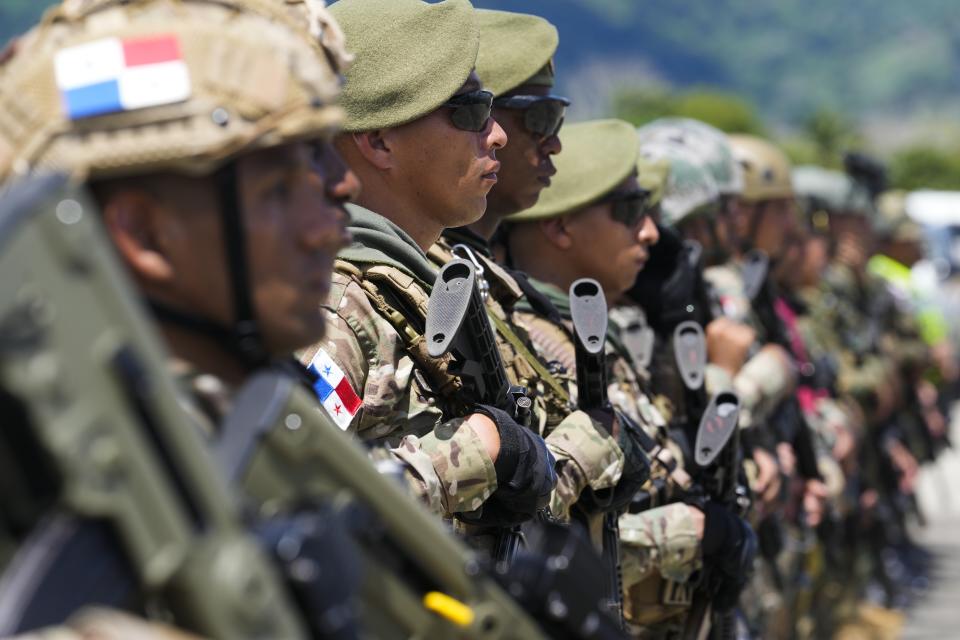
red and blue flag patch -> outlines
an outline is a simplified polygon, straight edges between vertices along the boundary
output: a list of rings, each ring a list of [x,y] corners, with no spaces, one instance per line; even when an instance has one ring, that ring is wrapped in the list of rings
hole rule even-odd
[[[191,84],[188,69],[183,59],[178,38],[174,35],[157,35],[143,38],[106,38],[63,49],[57,52],[54,61],[56,81],[67,116],[72,120],[180,102],[191,96]]]
[[[352,387],[342,371],[324,350],[320,349],[307,367],[316,377],[314,389],[323,406],[334,421],[341,429],[346,430],[362,404],[362,401]]]

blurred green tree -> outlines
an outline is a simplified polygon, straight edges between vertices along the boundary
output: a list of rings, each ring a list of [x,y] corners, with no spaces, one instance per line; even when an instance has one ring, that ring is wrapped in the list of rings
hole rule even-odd
[[[750,133],[762,135],[765,129],[754,105],[739,95],[708,89],[695,89],[678,93],[656,88],[625,88],[614,93],[611,103],[613,115],[639,126],[663,116],[674,116],[694,118],[711,124],[724,131]]]
[[[892,154],[890,162],[890,174],[892,187],[904,189],[916,189],[925,188],[955,190],[960,189],[960,158],[957,154],[930,147],[913,146]]]

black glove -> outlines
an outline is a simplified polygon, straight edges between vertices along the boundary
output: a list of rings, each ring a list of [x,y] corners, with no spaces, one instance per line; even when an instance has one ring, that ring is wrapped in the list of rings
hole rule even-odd
[[[550,495],[556,484],[555,459],[540,436],[516,423],[506,412],[492,406],[480,405],[475,411],[490,418],[496,424],[500,438],[500,450],[494,465],[499,487],[484,504],[478,515],[462,513],[461,518],[467,522],[495,526],[511,526],[528,520],[547,505]]]
[[[704,563],[714,578],[716,590],[713,602],[714,608],[719,611],[727,611],[735,606],[740,594],[752,576],[754,560],[757,552],[757,538],[752,528],[743,520],[718,503],[708,502],[704,507],[705,521],[704,538],[702,543]]]
[[[594,421],[599,422],[614,439],[624,455],[624,465],[620,480],[615,486],[601,491],[585,490],[578,502],[578,506],[587,513],[595,513],[609,511],[621,511],[630,504],[634,496],[650,477],[650,463],[639,436],[647,434],[638,434],[638,430],[642,428],[623,414],[609,409],[595,409],[587,412]]]

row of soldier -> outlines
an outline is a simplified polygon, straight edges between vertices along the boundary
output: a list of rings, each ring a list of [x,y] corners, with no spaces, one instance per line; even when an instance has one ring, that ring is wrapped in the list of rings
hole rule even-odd
[[[568,100],[553,93],[557,29],[537,16],[475,9],[465,0],[342,0],[335,4],[241,0],[67,0],[13,46],[0,70],[0,179],[42,199],[62,186],[20,187],[32,174],[61,170],[90,189],[106,236],[157,323],[193,429],[212,451],[243,508],[227,515],[255,530],[286,579],[272,590],[273,569],[229,603],[206,597],[220,576],[182,550],[137,566],[128,594],[111,601],[94,589],[36,590],[0,614],[0,633],[65,622],[38,637],[177,637],[167,622],[208,637],[694,637],[708,629],[767,637],[820,636],[859,616],[865,587],[880,584],[888,607],[899,595],[884,558],[892,548],[913,563],[903,525],[918,459],[931,457],[944,430],[930,373],[930,352],[903,311],[867,271],[873,194],[847,175],[791,167],[783,154],[764,139],[725,135],[699,122],[664,120],[638,129],[614,119],[563,125]],[[78,499],[67,483],[30,508],[5,495],[6,593],[40,568],[26,561],[53,508],[124,527],[118,502]],[[466,351],[483,337],[462,330],[455,349],[438,352],[437,301],[454,291],[458,272],[482,301],[499,358],[474,361]],[[573,293],[579,284],[610,307],[600,386],[589,393]],[[41,426],[40,449],[98,467],[102,447],[56,453],[64,438]],[[893,214],[887,258],[907,261],[908,222]],[[64,195],[45,217],[76,227],[83,198]],[[9,282],[10,318],[30,290],[30,268]],[[12,436],[5,444],[25,471],[34,466]],[[257,550],[217,560],[260,566]],[[129,560],[139,537],[120,533],[118,546]],[[187,459],[188,477],[220,486]],[[2,356],[8,380],[18,361],[7,346]],[[335,427],[366,444],[362,457]],[[125,475],[100,478],[115,491]],[[495,364],[509,383],[497,386]]]

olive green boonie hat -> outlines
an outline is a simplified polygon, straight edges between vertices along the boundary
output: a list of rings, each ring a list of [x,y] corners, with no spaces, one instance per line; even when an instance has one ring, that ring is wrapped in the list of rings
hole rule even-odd
[[[489,10],[477,10],[480,33],[480,45],[476,65],[477,72],[486,89],[499,96],[521,85],[528,84],[552,87],[554,83],[552,58],[557,49],[559,41],[557,29],[545,19],[527,14]]]
[[[536,206],[506,218],[509,223],[524,222],[555,217],[583,208],[610,192],[636,171],[639,153],[635,130],[629,123],[614,119],[607,119],[572,124],[564,127],[559,134],[564,150],[554,158],[557,172],[553,178],[551,186],[543,190]]]
[[[346,112],[345,132],[357,132],[394,127],[420,118],[439,108],[460,89],[475,66],[478,48],[478,30],[476,12],[467,0],[452,0],[431,4],[418,0],[341,0],[329,8],[345,32],[347,47],[356,57],[345,75],[346,80],[340,103]]]
[[[647,203],[648,207],[652,208],[661,203],[663,199],[671,169],[669,160],[664,159],[652,160],[641,157],[638,161],[638,182],[641,188],[649,192]]]

